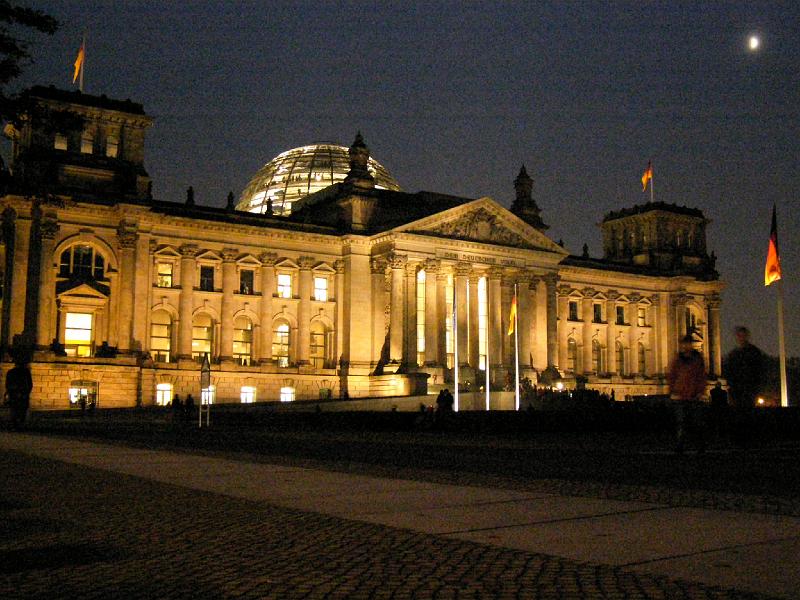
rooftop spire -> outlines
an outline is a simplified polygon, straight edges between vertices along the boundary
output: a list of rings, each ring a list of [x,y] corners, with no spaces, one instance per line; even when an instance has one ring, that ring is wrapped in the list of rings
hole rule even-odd
[[[542,220],[540,216],[540,210],[532,196],[533,186],[533,180],[528,174],[523,163],[518,175],[514,181],[514,185],[516,197],[511,207],[511,211],[523,220],[535,228],[539,230],[543,231],[549,228]]]

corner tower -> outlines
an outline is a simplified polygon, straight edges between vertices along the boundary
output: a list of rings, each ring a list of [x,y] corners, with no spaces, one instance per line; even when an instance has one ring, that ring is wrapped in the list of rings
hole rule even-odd
[[[516,197],[511,206],[510,210],[524,221],[533,227],[541,231],[544,231],[550,227],[544,223],[540,215],[541,211],[532,196],[533,184],[533,180],[527,173],[525,166],[523,164],[519,173],[514,182]]]

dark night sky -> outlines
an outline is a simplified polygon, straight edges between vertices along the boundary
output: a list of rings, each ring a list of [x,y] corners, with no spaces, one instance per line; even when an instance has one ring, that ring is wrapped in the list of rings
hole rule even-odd
[[[535,195],[554,240],[561,238],[574,254],[587,242],[593,256],[601,252],[598,224],[607,211],[647,201],[639,180],[649,158],[654,162],[656,200],[699,207],[711,221],[708,246],[718,254],[718,268],[727,284],[723,303],[724,347],[731,347],[733,324],[750,325],[757,345],[777,354],[775,289],[762,286],[772,203],[777,203],[786,296],[788,354],[800,355],[798,215],[796,210],[800,181],[800,3],[795,1],[643,2],[542,1],[533,3],[396,2],[80,2],[31,0],[30,4],[60,19],[61,30],[34,50],[35,62],[19,81],[20,86],[38,83],[70,88],[73,64],[83,29],[88,30],[86,92],[141,102],[156,121],[148,136],[146,162],[158,198],[182,201],[186,187],[193,184],[199,204],[223,205],[229,189],[238,195],[257,169],[283,150],[316,141],[333,140],[348,145],[360,129],[373,154],[409,192],[422,189],[472,197],[489,196],[508,206],[513,196],[512,181],[523,162],[535,181]],[[746,39],[752,31],[764,36],[760,52],[747,52]]]

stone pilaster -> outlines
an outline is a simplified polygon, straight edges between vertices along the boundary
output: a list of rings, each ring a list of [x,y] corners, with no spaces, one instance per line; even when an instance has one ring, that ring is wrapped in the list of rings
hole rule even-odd
[[[55,298],[54,241],[59,229],[56,214],[43,215],[39,228],[41,249],[40,260],[40,282],[38,296],[37,344],[41,349],[49,346],[55,334],[54,303]],[[129,313],[128,318],[132,317]]]
[[[720,315],[721,299],[719,294],[715,293],[706,297],[706,305],[708,309],[709,334],[708,339],[708,344],[710,352],[709,367],[709,376],[714,377],[720,376],[722,372],[721,333],[721,324]]]
[[[610,290],[607,292],[606,309],[606,319],[607,323],[606,338],[606,371],[612,375],[617,373],[617,369],[615,349],[617,331],[616,322],[616,303],[620,295],[616,290]]]
[[[637,294],[630,295],[630,314],[629,361],[631,374],[641,374],[641,367],[639,364],[638,345],[641,331],[638,325],[638,316],[639,300],[642,298]]]
[[[181,255],[181,289],[179,299],[179,316],[178,359],[191,359],[192,349],[192,320],[194,287],[196,279],[196,256],[198,252],[197,244],[185,244],[179,248]]]
[[[447,366],[447,344],[446,333],[448,320],[452,321],[452,316],[447,309],[447,301],[446,296],[448,280],[448,273],[444,272],[444,268],[440,270],[436,277],[437,282],[436,295],[436,301],[438,318],[436,323],[436,327],[440,333],[438,336],[438,344],[436,350],[436,363],[442,366]]]
[[[441,262],[436,259],[430,259],[425,262],[424,267],[426,277],[425,284],[425,365],[432,366],[439,364],[439,337],[444,335],[445,330],[439,314],[438,294],[439,282],[438,277],[440,272]]]
[[[372,362],[376,365],[380,362],[386,362],[389,358],[388,354],[384,355],[384,346],[387,342],[387,332],[385,308],[386,304],[386,278],[387,258],[378,256],[371,258],[370,264],[371,280],[370,286],[372,298],[371,330],[372,334]]]
[[[136,268],[135,252],[138,236],[135,224],[120,222],[117,232],[118,244],[121,258],[119,310],[118,315],[118,347],[121,352],[125,353],[129,352],[132,346],[133,307],[135,286]]]
[[[339,259],[334,262],[334,268],[336,272],[334,278],[334,298],[336,302],[335,337],[335,354],[334,358],[337,360],[341,357],[343,350],[343,318],[344,304],[343,297],[344,293],[345,261]]]
[[[239,254],[239,250],[234,248],[223,248],[221,253],[223,258],[222,269],[222,295],[220,321],[220,361],[228,363],[232,361],[233,349],[233,333],[234,293],[236,289],[236,259]]]
[[[404,356],[405,306],[404,271],[409,257],[404,255],[392,254],[389,258],[389,266],[391,270],[390,315],[390,361],[402,363]]]
[[[519,352],[519,361],[521,367],[529,366],[531,362],[531,339],[532,305],[530,295],[530,284],[531,278],[528,273],[521,273],[518,279],[518,320],[519,330],[518,334]]]
[[[265,252],[259,258],[261,262],[261,293],[260,316],[261,325],[260,332],[260,363],[267,364],[272,362],[272,342],[273,298],[275,291],[275,271],[274,266],[277,261],[277,254],[273,252]]]
[[[313,287],[312,274],[312,269],[317,260],[314,257],[302,256],[298,258],[298,264],[300,268],[298,286],[300,298],[298,308],[298,364],[304,365],[309,363],[310,351],[310,331],[311,309],[311,299]]]
[[[592,359],[593,361],[592,342],[593,320],[594,289],[587,288],[582,291],[584,296],[582,300],[581,315],[583,322],[582,332],[583,348],[582,356],[583,360],[582,370],[585,375],[593,372]]]

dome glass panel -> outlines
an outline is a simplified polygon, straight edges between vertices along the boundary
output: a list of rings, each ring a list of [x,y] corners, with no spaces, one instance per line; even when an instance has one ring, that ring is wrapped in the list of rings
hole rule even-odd
[[[256,173],[243,192],[237,205],[237,210],[261,213],[266,213],[271,199],[273,213],[277,215],[290,215],[293,203],[302,198],[344,180],[350,169],[348,148],[337,144],[329,143],[319,143],[289,150],[280,154],[265,165]],[[382,165],[370,157],[368,164],[368,170],[375,179],[375,186],[380,189],[401,190],[396,181]]]

